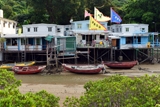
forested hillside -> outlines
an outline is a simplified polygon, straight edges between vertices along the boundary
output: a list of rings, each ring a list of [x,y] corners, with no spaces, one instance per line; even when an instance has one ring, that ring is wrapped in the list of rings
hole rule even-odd
[[[154,24],[159,25],[160,16],[159,12],[160,12],[159,4],[160,6],[160,1],[158,0],[151,1],[147,0],[1,0],[0,3],[0,8],[4,10],[4,17],[7,18],[15,20],[19,22],[19,25],[31,23],[48,23],[65,24],[69,24],[69,20],[73,17],[73,20],[84,20],[84,11],[85,9],[92,14],[94,13],[94,7],[97,7],[104,15],[109,16],[110,16],[110,7],[111,7],[120,15],[122,19],[122,23],[145,23],[150,24],[154,29]]]

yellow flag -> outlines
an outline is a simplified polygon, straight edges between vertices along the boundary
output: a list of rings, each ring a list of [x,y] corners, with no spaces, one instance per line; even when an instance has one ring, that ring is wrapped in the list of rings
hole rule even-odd
[[[20,27],[18,30],[18,35],[21,35],[22,31],[22,29]]]
[[[101,13],[95,6],[94,8],[94,18],[98,21],[102,22],[111,20],[111,18],[103,15],[103,13]]]
[[[89,28],[91,30],[107,30],[104,26],[97,21],[91,16],[90,15]]]

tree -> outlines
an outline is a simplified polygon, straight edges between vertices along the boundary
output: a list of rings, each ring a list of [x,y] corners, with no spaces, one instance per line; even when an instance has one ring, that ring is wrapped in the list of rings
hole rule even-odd
[[[159,97],[160,91],[160,76],[148,76],[148,75],[138,78],[131,79],[131,78],[123,76],[115,75],[116,76],[109,77],[105,79],[93,82],[90,82],[86,83],[84,87],[86,91],[83,96],[82,96],[79,98],[73,98],[75,97],[68,98],[65,100],[64,105],[66,107],[110,107],[153,107],[160,103],[160,95]]]
[[[15,79],[13,72],[1,69],[0,72],[0,81],[1,79],[0,88],[0,107],[59,107],[58,100],[59,102],[59,97],[55,97],[54,95],[50,94],[43,90],[39,92],[35,93],[33,93],[29,92],[25,94],[20,93],[20,91],[16,88],[21,85],[21,81]]]
[[[153,22],[157,22],[160,18],[159,11],[160,13],[159,4],[160,6],[160,1],[158,0],[151,1],[145,0],[128,0],[128,1],[123,7],[123,11],[124,9],[125,17],[124,17],[127,21],[130,18],[134,18],[135,21],[139,23],[149,23],[149,24]]]
[[[36,23],[41,23],[43,20],[40,19],[43,18],[41,19],[45,18],[43,17],[48,18],[48,22],[47,23],[65,24],[69,24],[69,21],[71,17],[81,14],[82,13],[78,13],[80,9],[81,3],[84,1],[80,0],[75,0],[77,1],[73,0],[45,0],[47,1],[41,0],[31,0],[29,1],[30,5],[32,5],[34,9],[34,13],[35,15],[31,18],[36,19],[35,22]],[[40,18],[37,18],[38,17]]]
[[[0,36],[0,49],[3,49],[4,48],[3,45],[6,40],[5,38],[1,38]]]

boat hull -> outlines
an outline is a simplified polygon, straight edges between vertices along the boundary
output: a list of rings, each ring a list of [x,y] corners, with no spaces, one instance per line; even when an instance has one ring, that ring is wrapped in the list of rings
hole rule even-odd
[[[110,68],[115,69],[130,69],[134,67],[137,63],[137,61],[133,61],[129,62],[107,62],[103,64]]]
[[[39,73],[46,67],[44,66],[15,66],[11,69],[17,74],[34,74]]]
[[[69,71],[73,73],[86,74],[96,74],[101,73],[99,72],[103,69],[101,67],[97,67],[96,69],[96,67],[92,67],[88,68],[90,67],[87,68],[87,66],[81,66],[81,68],[76,68],[76,66],[67,66],[66,64],[62,64],[62,65],[64,69]]]
[[[0,67],[0,69],[12,69],[13,66],[30,66],[35,64],[35,61],[33,61],[31,62],[18,63],[14,63],[2,64]]]

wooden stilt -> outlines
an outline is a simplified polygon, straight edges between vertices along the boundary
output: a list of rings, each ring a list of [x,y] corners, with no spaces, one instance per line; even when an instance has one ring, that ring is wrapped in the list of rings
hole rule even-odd
[[[88,46],[88,65],[89,63],[89,52],[90,54],[89,50],[90,51]]]
[[[95,46],[94,49],[94,65],[96,62],[95,51]]]

